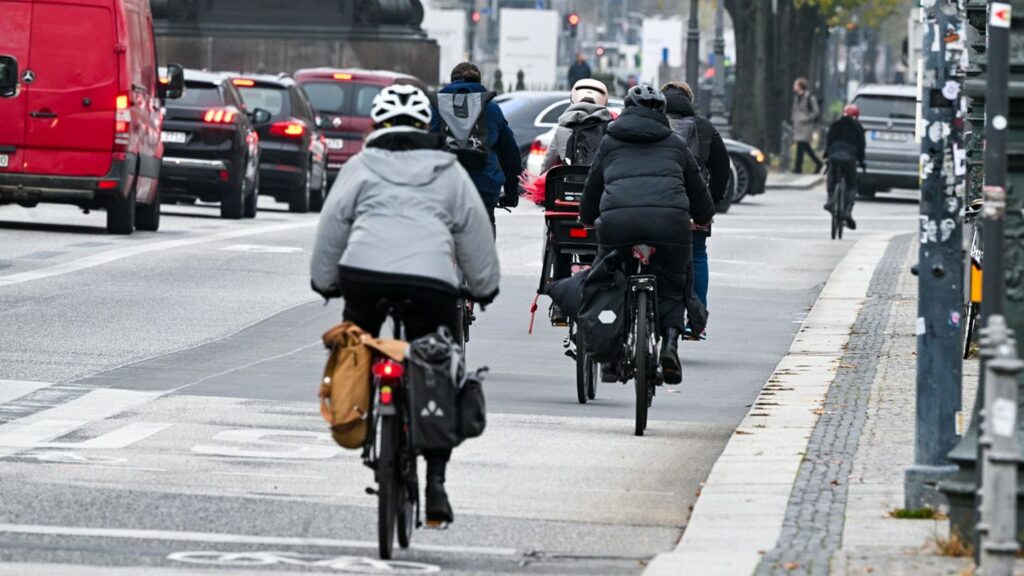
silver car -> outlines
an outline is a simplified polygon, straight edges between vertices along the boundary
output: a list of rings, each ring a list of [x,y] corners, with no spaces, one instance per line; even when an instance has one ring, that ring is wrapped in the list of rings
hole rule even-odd
[[[868,85],[859,89],[853,101],[860,109],[860,121],[865,130],[866,144],[865,159],[866,171],[858,177],[858,189],[861,196],[871,197],[880,191],[886,191],[892,188],[904,188],[915,189],[919,187],[919,168],[920,146],[915,141],[917,87],[913,86],[897,85]]]

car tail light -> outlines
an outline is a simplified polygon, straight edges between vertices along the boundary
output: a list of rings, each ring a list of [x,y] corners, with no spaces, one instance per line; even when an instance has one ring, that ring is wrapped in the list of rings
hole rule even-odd
[[[214,124],[232,124],[236,116],[236,112],[230,109],[217,108],[207,110],[204,116],[204,122]]]
[[[588,231],[584,228],[571,228],[569,231],[569,236],[572,238],[579,238],[584,239],[588,237]]]
[[[98,188],[104,190],[108,190],[117,188],[118,182],[114,180],[103,180],[98,183]]]
[[[246,87],[252,87],[256,84],[253,80],[241,78],[235,78],[232,82],[235,86]]]
[[[333,79],[338,80],[345,81],[352,80],[353,76],[351,74],[345,73],[337,73],[333,74]]]
[[[129,94],[118,94],[115,99],[115,134],[114,141],[115,147],[124,147],[128,145],[131,120],[131,113],[129,109],[130,103]]]
[[[534,140],[531,145],[530,152],[531,155],[545,155],[548,147],[543,144],[540,140]]]
[[[386,379],[398,379],[402,377],[404,373],[404,367],[399,363],[389,360],[383,360],[375,363],[372,370],[375,377]]]
[[[391,405],[393,401],[393,391],[391,386],[382,386],[380,390],[380,400],[381,404],[386,405]]]
[[[269,130],[271,134],[293,138],[301,138],[305,132],[306,128],[302,122],[296,121],[281,121],[272,123]]]

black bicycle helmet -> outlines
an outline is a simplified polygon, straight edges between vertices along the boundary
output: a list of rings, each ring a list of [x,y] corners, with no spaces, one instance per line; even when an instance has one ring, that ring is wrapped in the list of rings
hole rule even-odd
[[[666,99],[662,92],[656,87],[649,85],[638,85],[629,89],[624,99],[625,107],[636,106],[642,106],[662,112],[666,110]]]

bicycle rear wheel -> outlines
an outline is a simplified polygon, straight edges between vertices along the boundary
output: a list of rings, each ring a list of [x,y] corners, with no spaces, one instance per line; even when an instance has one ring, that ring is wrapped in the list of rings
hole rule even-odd
[[[646,427],[648,404],[648,374],[649,370],[648,355],[650,346],[648,328],[647,302],[648,294],[644,291],[638,291],[637,295],[636,308],[636,334],[634,355],[635,369],[635,400],[636,404],[635,435],[642,436]]]
[[[398,541],[400,547],[404,549],[409,547],[415,522],[415,503],[418,497],[418,487],[416,481],[417,476],[416,467],[416,457],[412,454],[405,454],[410,461],[403,464],[402,472],[398,484],[402,488],[398,497],[397,515]]]
[[[381,559],[387,560],[392,558],[397,510],[398,498],[400,491],[396,481],[396,456],[398,445],[398,439],[397,418],[390,416],[383,416],[380,421],[380,435],[378,447],[378,458],[376,472],[378,486],[377,490],[378,502],[378,526],[379,554]]]

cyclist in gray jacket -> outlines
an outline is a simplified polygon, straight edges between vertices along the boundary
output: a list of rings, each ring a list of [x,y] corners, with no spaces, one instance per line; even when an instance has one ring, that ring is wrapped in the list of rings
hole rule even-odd
[[[500,271],[492,230],[485,206],[472,180],[452,154],[440,150],[440,137],[428,132],[431,110],[429,101],[420,89],[402,84],[385,88],[375,100],[371,114],[377,129],[367,137],[364,150],[342,166],[321,213],[311,264],[312,289],[328,298],[341,296],[345,299],[344,318],[377,337],[386,315],[377,305],[382,299],[411,302],[404,315],[406,338],[412,340],[446,326],[456,335],[460,329],[457,307],[463,279],[472,300],[486,305],[498,294]],[[451,522],[454,517],[444,488],[446,466],[451,450],[424,451],[427,464],[426,513],[428,521]]]

